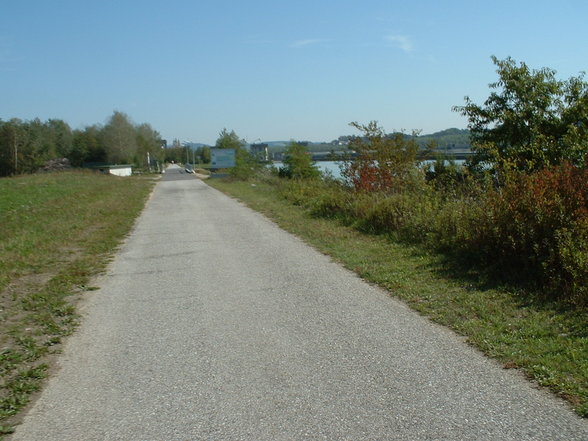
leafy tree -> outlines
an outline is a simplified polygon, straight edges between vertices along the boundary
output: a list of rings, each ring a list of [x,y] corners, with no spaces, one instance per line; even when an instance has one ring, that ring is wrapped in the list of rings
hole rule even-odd
[[[256,173],[263,168],[263,165],[247,150],[243,147],[236,149],[235,157],[235,161],[236,165],[231,170],[231,175],[236,178],[245,180],[251,177]]]
[[[68,157],[72,149],[73,143],[73,133],[69,125],[61,119],[49,119],[46,124],[49,133],[48,140],[49,138],[52,145],[51,151],[56,157]]]
[[[231,148],[238,150],[244,148],[245,144],[246,144],[244,140],[241,140],[238,136],[234,131],[228,132],[226,128],[223,128],[219,135],[218,139],[216,140],[215,147],[218,148],[228,149]]]
[[[12,119],[9,121],[0,121],[0,176],[6,176],[19,173],[20,171],[19,162],[19,155],[22,156],[22,148],[24,140],[24,134],[22,128],[22,122],[17,119]]]
[[[37,118],[31,121],[23,121],[15,118],[5,122],[0,122],[0,176],[12,174],[29,173],[36,172],[47,160],[68,156],[71,149],[73,136],[69,125],[61,120],[52,119],[44,123]]]
[[[199,158],[202,163],[207,164],[211,162],[211,154],[210,147],[206,146],[205,146],[198,148],[198,154]]]
[[[162,144],[162,140],[160,134],[147,123],[136,126],[136,141],[137,149],[134,162],[138,165],[142,165],[147,164],[147,157],[149,156],[150,160],[163,162],[164,158],[164,153],[161,148]]]
[[[184,162],[186,157],[185,150],[183,147],[170,147],[165,149],[164,154],[165,154],[164,158],[165,162],[169,162],[182,163]]]
[[[307,147],[303,144],[291,141],[285,152],[284,167],[280,169],[280,175],[292,178],[314,178],[320,176],[320,171],[313,162]]]
[[[74,131],[73,136],[72,149],[69,156],[72,165],[77,166],[82,166],[85,162],[92,163],[100,163],[107,162],[107,156],[106,151],[103,145],[100,141],[101,135],[101,128],[96,125],[86,127],[84,130],[78,130]]]
[[[38,117],[30,121],[24,121],[20,123],[21,128],[23,131],[26,140],[22,147],[23,159],[27,159],[30,161],[36,162],[37,158],[40,166],[42,163],[42,158],[53,159],[57,157],[57,151],[54,136],[47,123],[43,123]]]
[[[38,170],[45,160],[55,158],[54,154],[48,150],[45,144],[45,137],[48,135],[47,130],[47,126],[37,119],[30,122],[26,122],[19,119],[14,118],[9,121],[4,123],[0,132],[0,150],[2,150],[2,159],[0,159],[4,164],[1,168],[3,174],[11,174],[32,173]]]
[[[349,148],[356,152],[356,157],[345,161],[342,170],[342,175],[355,189],[365,191],[397,191],[405,188],[409,184],[413,182],[419,161],[418,156],[420,150],[416,136],[419,132],[414,132],[412,137],[407,137],[402,133],[386,134],[383,128],[379,127],[376,121],[372,121],[366,126],[353,121],[350,125],[362,132],[363,136],[356,136],[350,139]]]
[[[453,109],[468,118],[474,149],[476,155],[472,163],[473,167],[483,163],[498,168],[513,168],[521,171],[530,172],[567,161],[579,166],[584,165],[588,151],[588,84],[583,81],[583,74],[564,81],[558,80],[554,70],[546,68],[532,70],[524,63],[517,64],[511,57],[501,60],[493,56],[492,60],[497,67],[498,81],[488,86],[494,90],[482,105],[475,104],[469,97],[465,96],[465,106],[457,106]]]
[[[127,115],[119,111],[115,111],[102,130],[101,139],[107,154],[108,161],[114,163],[127,163],[132,162],[136,154],[137,150],[136,133],[135,128]]]

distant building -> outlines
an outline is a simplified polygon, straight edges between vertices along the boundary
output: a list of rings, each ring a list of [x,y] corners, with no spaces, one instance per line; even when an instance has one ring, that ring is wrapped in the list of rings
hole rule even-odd
[[[267,162],[265,161],[269,161],[269,157],[268,144],[266,143],[258,143],[254,144],[250,144],[250,151],[251,153],[257,160]]]

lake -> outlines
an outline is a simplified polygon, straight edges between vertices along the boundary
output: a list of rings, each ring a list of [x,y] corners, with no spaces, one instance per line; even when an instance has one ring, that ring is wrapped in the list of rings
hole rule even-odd
[[[319,170],[324,173],[329,171],[333,176],[334,178],[339,179],[342,177],[341,174],[340,165],[343,161],[316,161],[315,163]],[[284,165],[283,162],[276,161],[269,165],[270,167],[272,166],[278,168],[282,167]]]
[[[316,161],[315,163],[321,172],[330,172],[335,179],[342,179],[340,165],[343,161]],[[273,166],[279,168],[283,166],[283,162],[275,162],[269,166]],[[455,163],[462,166],[465,162],[465,160],[456,160]],[[436,161],[432,160],[428,160],[423,162],[425,164],[432,164]]]

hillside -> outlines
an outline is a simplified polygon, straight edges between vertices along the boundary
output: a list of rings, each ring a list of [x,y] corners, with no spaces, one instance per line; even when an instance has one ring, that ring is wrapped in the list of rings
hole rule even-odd
[[[465,129],[450,128],[442,131],[431,134],[423,135],[418,137],[418,141],[421,146],[423,146],[431,142],[436,143],[438,149],[469,149],[471,146],[469,130]]]
[[[469,150],[471,146],[469,130],[465,129],[450,128],[442,131],[424,135],[419,135],[416,140],[422,148],[432,143],[440,150],[449,150],[453,149],[464,150]],[[349,141],[353,136],[346,135],[329,142],[315,143],[317,142],[306,142],[309,151],[314,152],[328,152],[332,150],[337,151],[346,149]],[[267,142],[269,153],[276,153],[283,152],[286,148],[290,141],[273,141]],[[411,135],[405,135],[410,137]]]

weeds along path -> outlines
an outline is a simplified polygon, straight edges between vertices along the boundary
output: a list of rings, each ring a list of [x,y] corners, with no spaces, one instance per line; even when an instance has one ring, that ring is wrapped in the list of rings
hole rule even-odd
[[[588,438],[588,425],[560,401],[534,387],[514,372],[504,370],[472,349],[452,333],[425,320],[381,290],[370,285],[244,206],[174,167],[157,186],[134,231],[87,304],[81,330],[67,342],[58,372],[11,439],[16,440],[184,440],[188,439],[249,440],[361,440],[365,439],[426,440],[583,440]]]

